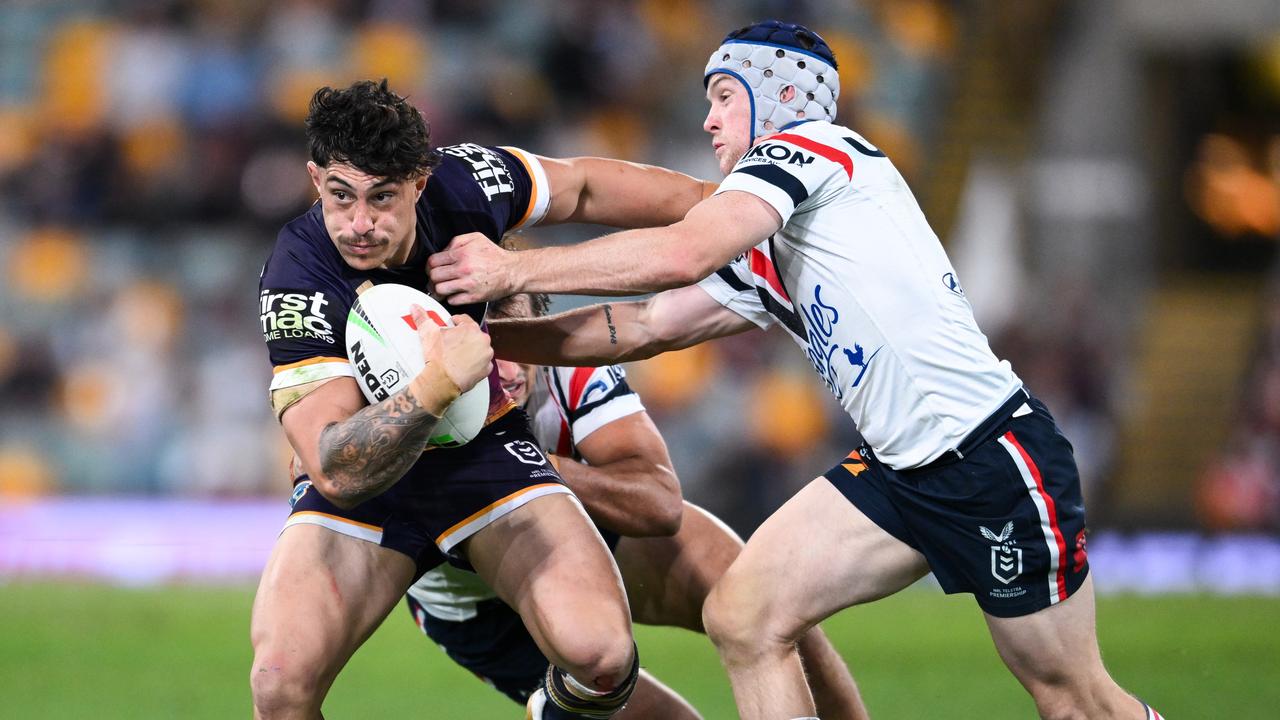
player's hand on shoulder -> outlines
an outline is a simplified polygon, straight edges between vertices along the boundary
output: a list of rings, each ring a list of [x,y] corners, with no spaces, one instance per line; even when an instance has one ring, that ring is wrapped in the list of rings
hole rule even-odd
[[[474,232],[456,236],[445,250],[432,254],[428,259],[429,274],[435,293],[455,305],[460,305],[493,300],[510,295],[514,290],[511,270],[516,254],[503,249],[483,234]]]

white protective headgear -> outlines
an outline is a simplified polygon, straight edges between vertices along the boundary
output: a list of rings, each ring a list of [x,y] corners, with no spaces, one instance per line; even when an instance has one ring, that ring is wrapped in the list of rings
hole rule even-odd
[[[822,37],[802,26],[772,20],[758,23],[730,34],[709,59],[704,74],[704,87],[708,84],[712,75],[719,73],[731,75],[740,81],[749,93],[752,112],[750,145],[758,137],[782,130],[796,123],[809,120],[834,120],[839,92],[839,79],[834,56]],[[796,92],[790,101],[782,103],[779,96],[787,86],[794,86]]]

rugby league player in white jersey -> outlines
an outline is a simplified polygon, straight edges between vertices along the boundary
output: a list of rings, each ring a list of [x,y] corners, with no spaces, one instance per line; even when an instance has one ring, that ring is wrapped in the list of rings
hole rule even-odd
[[[839,83],[835,58],[822,38],[800,26],[770,20],[732,32],[711,56],[703,75],[710,107],[704,125],[726,178],[715,193],[671,226],[618,233],[574,246],[510,253],[479,236],[463,235],[429,259],[436,291],[456,303],[474,302],[522,291],[626,295],[661,291],[645,301],[585,308],[544,319],[493,325],[495,350],[502,358],[546,364],[600,364],[636,359],[759,327],[781,326],[798,342],[821,379],[853,419],[867,442],[799,492],[760,527],[706,602],[703,620],[729,672],[739,710],[746,720],[812,717],[815,712],[794,643],[810,626],[846,607],[891,595],[932,571],[945,591],[975,595],[1001,658],[1033,698],[1042,718],[1156,718],[1160,715],[1117,685],[1102,664],[1096,637],[1094,591],[1088,571],[1083,503],[1073,452],[1045,407],[1027,392],[1008,364],[992,355],[948,258],[904,181],[885,154],[853,130],[833,123]]]

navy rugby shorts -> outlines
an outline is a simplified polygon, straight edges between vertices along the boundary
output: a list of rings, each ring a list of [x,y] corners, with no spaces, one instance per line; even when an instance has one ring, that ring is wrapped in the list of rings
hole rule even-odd
[[[1079,588],[1088,574],[1084,509],[1078,472],[1071,447],[1042,403],[1021,391],[962,444],[963,456],[956,454],[916,469],[899,471],[882,464],[866,446],[858,449],[824,475],[842,494],[880,527],[923,554],[945,593],[973,593],[984,612],[997,617],[1025,616],[1064,600]]]
[[[399,482],[380,495],[350,509],[341,509],[324,498],[304,475],[297,477],[291,502],[292,512],[284,528],[297,524],[316,524],[355,538],[362,539],[405,554],[416,561],[419,576],[447,559],[463,567],[467,565],[451,553],[459,543],[508,513],[534,499],[556,493],[570,493],[533,438],[526,414],[517,407],[485,427],[477,437],[459,448],[437,448],[424,453]]]

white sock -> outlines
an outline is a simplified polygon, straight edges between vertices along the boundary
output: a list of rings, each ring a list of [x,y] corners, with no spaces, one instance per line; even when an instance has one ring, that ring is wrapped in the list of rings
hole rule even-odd
[[[568,673],[563,673],[562,676],[567,687],[574,692],[585,699],[590,699],[602,697],[609,695],[611,691],[607,690],[596,690],[584,684]]]

